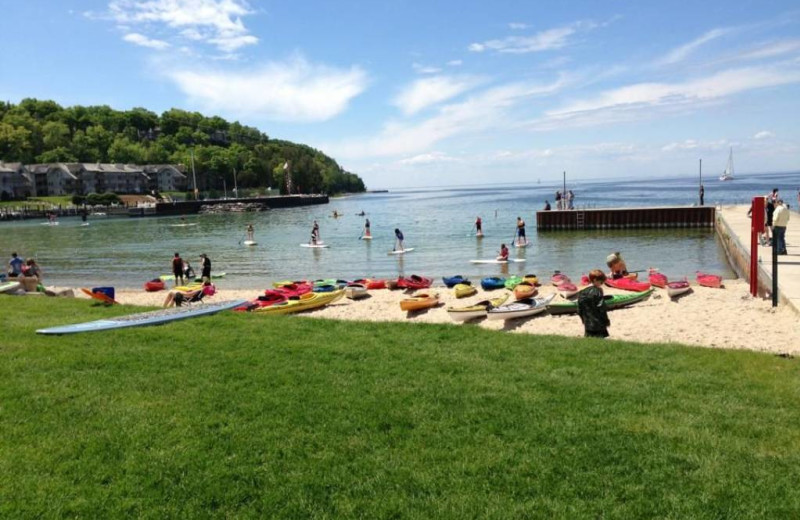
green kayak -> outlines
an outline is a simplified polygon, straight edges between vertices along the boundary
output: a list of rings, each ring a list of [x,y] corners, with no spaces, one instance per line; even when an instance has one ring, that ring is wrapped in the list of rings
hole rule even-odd
[[[512,276],[508,278],[507,278],[504,285],[506,289],[511,290],[512,290],[523,281],[523,278],[522,278],[518,276]]]
[[[654,289],[649,290],[640,292],[620,294],[610,294],[604,296],[605,304],[607,310],[612,310],[620,308],[639,302],[648,298]],[[578,307],[577,301],[562,301],[555,303],[551,303],[546,307],[551,315],[577,313]]]

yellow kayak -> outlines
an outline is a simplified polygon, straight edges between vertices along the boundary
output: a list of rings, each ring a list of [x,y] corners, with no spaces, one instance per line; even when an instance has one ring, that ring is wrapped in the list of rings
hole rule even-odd
[[[266,314],[286,314],[305,311],[318,308],[332,303],[342,298],[345,292],[343,289],[325,293],[307,293],[295,298],[293,298],[283,303],[273,305],[254,310],[253,313]]]
[[[433,307],[439,304],[439,293],[417,293],[415,296],[401,300],[400,305],[401,310],[406,311],[415,311]]]
[[[508,293],[506,293],[499,297],[479,302],[470,306],[455,308],[451,307],[446,309],[452,320],[459,322],[467,321],[487,316],[488,310],[502,305],[508,298]]]
[[[524,276],[523,277],[523,281],[535,286],[538,284],[538,277],[534,274],[528,274]]]
[[[456,284],[454,287],[454,291],[456,298],[462,298],[467,297],[473,295],[477,293],[477,289],[471,285],[467,284]]]
[[[516,299],[520,300],[532,297],[538,292],[534,284],[527,282],[522,282],[514,288],[514,294]]]

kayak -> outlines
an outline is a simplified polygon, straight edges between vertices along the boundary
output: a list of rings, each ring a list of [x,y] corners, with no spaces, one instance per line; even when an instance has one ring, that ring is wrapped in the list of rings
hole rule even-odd
[[[385,289],[387,288],[387,281],[384,279],[360,279],[353,282],[359,284],[360,284],[365,286],[368,290]]]
[[[312,291],[312,285],[305,282],[299,282],[297,283],[291,283],[282,285],[274,290],[266,290],[264,295],[268,295],[271,293],[283,294],[286,298],[297,297]]]
[[[333,284],[326,284],[316,285],[316,283],[313,287],[312,292],[317,293],[328,293],[333,292],[340,289],[339,285]]]
[[[299,280],[293,281],[289,280],[285,280],[283,281],[273,282],[273,287],[278,288],[289,285],[292,285],[311,284],[311,282],[307,280]]]
[[[454,286],[454,291],[456,298],[462,298],[467,297],[473,295],[477,293],[477,289],[469,283],[461,283]]]
[[[160,291],[165,289],[165,282],[159,278],[156,278],[145,283],[144,286],[145,291],[149,292],[153,292]]]
[[[446,310],[451,318],[452,319],[457,322],[463,322],[484,317],[486,316],[489,309],[502,305],[508,299],[508,293],[501,296],[489,300],[485,300],[469,306],[457,308],[450,307]]]
[[[536,295],[537,291],[536,287],[532,284],[526,281],[523,281],[515,287],[513,291],[516,299],[521,300],[532,297]]]
[[[368,296],[368,294],[366,286],[360,284],[352,283],[345,288],[345,296],[349,299],[359,299]]]
[[[419,293],[409,298],[404,299],[400,301],[400,308],[404,311],[416,311],[434,307],[440,303],[438,293],[432,292],[434,293]]]
[[[538,277],[534,274],[527,274],[523,276],[523,281],[535,286],[539,284]]]
[[[484,290],[491,290],[500,289],[504,288],[505,278],[495,277],[489,277],[481,279],[481,285]]]
[[[313,286],[326,286],[331,285],[344,287],[350,283],[349,281],[340,279],[318,279],[313,281]]]
[[[722,277],[718,275],[697,272],[697,280],[698,284],[705,287],[714,288],[722,288]]]
[[[609,294],[604,296],[605,306],[607,310],[612,310],[624,307],[642,301],[651,295],[653,290],[652,288],[645,291],[633,293],[619,294]],[[560,301],[555,303],[551,303],[547,306],[549,313],[555,315],[564,314],[577,313],[578,307],[577,301]]]
[[[671,282],[666,285],[669,298],[673,298],[691,291],[691,288],[689,282],[685,280],[681,281]]]
[[[470,263],[475,264],[500,264],[517,263],[521,263],[525,262],[525,259],[509,259],[505,260],[491,259],[486,260],[471,260]]]
[[[412,290],[428,288],[432,285],[433,279],[416,275],[412,275],[409,277],[399,277],[397,280],[397,287],[403,289],[412,289]]]
[[[0,284],[0,293],[11,292],[16,290],[21,287],[20,282],[16,281],[8,281]]]
[[[468,279],[460,275],[456,275],[451,277],[442,277],[443,282],[448,288],[452,288],[456,285],[468,282]]]
[[[647,282],[640,282],[635,279],[629,278],[621,278],[615,279],[611,278],[607,278],[605,282],[607,286],[618,289],[635,292],[640,292],[645,291],[651,288],[651,284]]]
[[[305,311],[319,308],[337,301],[344,296],[344,290],[337,290],[337,291],[326,293],[307,293],[295,298],[290,299],[284,302],[275,304],[267,307],[256,309],[252,312],[262,314],[286,314]]]
[[[522,278],[518,276],[512,276],[508,278],[507,278],[504,284],[505,289],[513,290],[517,285],[523,281],[523,278]]]
[[[571,282],[567,281],[557,286],[557,290],[559,294],[565,298],[570,298],[574,296],[579,292],[579,288]]]
[[[668,285],[668,280],[667,276],[661,273],[651,270],[649,273],[648,280],[651,285],[655,287],[664,288]]]
[[[517,301],[509,304],[496,307],[487,311],[487,318],[490,320],[503,320],[527,317],[542,313],[547,310],[547,306],[553,299],[555,295],[551,294],[546,297],[540,298],[529,298]]]
[[[571,282],[570,278],[566,275],[562,274],[558,271],[556,271],[551,277],[551,283],[555,286],[557,286],[565,282]]]
[[[247,312],[285,302],[289,299],[287,296],[277,291],[268,290],[265,295],[260,296],[254,300],[245,303],[232,309],[238,312]]]

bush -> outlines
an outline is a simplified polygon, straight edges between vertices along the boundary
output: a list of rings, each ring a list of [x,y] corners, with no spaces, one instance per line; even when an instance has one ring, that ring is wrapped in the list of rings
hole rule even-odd
[[[113,204],[119,204],[120,200],[117,194],[113,193],[104,193],[100,194],[96,193],[91,193],[83,197],[75,195],[72,200],[75,205],[86,204],[94,206],[109,206]]]

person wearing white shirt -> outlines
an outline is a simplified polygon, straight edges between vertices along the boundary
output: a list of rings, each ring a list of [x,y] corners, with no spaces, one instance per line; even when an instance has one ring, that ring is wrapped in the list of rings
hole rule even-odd
[[[777,248],[777,255],[786,255],[787,253],[785,239],[786,226],[787,226],[790,216],[789,210],[785,207],[782,199],[779,199],[776,204],[776,208],[773,217],[773,247]]]

